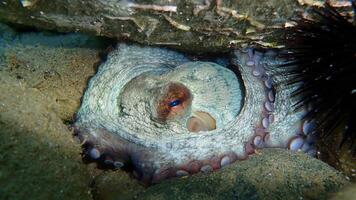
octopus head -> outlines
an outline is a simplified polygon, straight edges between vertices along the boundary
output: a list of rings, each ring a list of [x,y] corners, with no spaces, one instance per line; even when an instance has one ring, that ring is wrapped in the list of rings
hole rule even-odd
[[[121,120],[126,120],[127,129],[131,129],[136,134],[146,133],[147,129],[151,129],[153,134],[167,135],[197,133],[204,131],[211,131],[223,126],[228,122],[234,119],[241,109],[242,97],[242,90],[239,81],[233,72],[226,68],[211,62],[189,62],[174,68],[158,73],[146,72],[129,81],[124,87],[118,98],[120,110]]]

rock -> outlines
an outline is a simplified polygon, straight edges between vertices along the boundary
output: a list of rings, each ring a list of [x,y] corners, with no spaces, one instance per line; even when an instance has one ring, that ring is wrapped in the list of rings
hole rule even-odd
[[[329,195],[340,190],[341,187],[347,184],[347,181],[343,175],[323,162],[301,153],[295,153],[280,149],[264,149],[258,154],[253,155],[248,159],[237,163],[209,175],[200,174],[190,177],[167,181],[149,188],[147,191],[139,195],[137,199],[215,199],[314,199],[327,199]]]
[[[136,198],[139,193],[143,192],[146,189],[135,180],[126,173],[122,171],[118,170],[116,171],[108,171],[97,176],[94,181],[93,188],[93,198],[96,200],[118,200],[116,199],[125,200],[130,200]]]
[[[80,102],[81,95],[86,85],[86,79],[95,72],[94,65],[98,60],[96,56],[98,50],[86,48],[86,43],[89,38],[74,34],[55,36],[43,33],[39,34],[32,33],[24,34],[18,34],[7,27],[0,25],[0,147],[0,199],[92,199],[89,186],[92,172],[82,161],[80,145],[74,139],[71,132],[63,122],[71,119]]]
[[[269,46],[274,46],[279,37],[271,33],[273,29],[282,27],[297,12],[305,9],[303,1],[291,0],[268,0],[264,1],[256,0],[223,1],[217,0],[178,1],[156,0],[152,1],[144,0],[139,1],[69,0],[54,0],[50,2],[41,0],[2,0],[0,6],[0,20],[6,22],[44,29],[65,32],[82,32],[114,38],[124,38],[144,44],[150,44],[170,46],[174,48],[197,53],[206,52],[217,52],[226,51],[232,47],[243,45],[250,42],[262,44]],[[306,1],[311,5],[319,0]]]
[[[353,144],[351,140],[344,141],[342,135],[343,137],[344,126],[342,125],[334,131],[341,133],[342,134],[336,134],[332,137],[326,137],[319,139],[318,144],[318,149],[320,152],[319,158],[325,162],[329,164],[336,169],[343,172],[347,176],[349,177],[351,181],[356,182],[356,151],[354,154],[351,149]],[[344,145],[338,145],[342,143]]]
[[[58,116],[50,110],[55,106],[48,97],[35,88],[28,88],[24,81],[9,77],[0,72],[0,179],[0,199],[91,199],[90,191],[88,185],[90,178],[90,174],[85,165],[82,164],[80,154],[81,150],[79,145],[74,141],[71,133]]]
[[[49,98],[54,112],[62,119],[69,122],[80,105],[80,99],[86,87],[87,81],[95,72],[99,62],[100,62],[99,53],[107,43],[96,38],[86,36],[79,34],[68,34],[56,35],[49,33],[32,33],[18,34],[5,25],[0,25],[0,63],[0,69],[3,76],[7,75],[16,79],[26,88],[30,88],[35,89]]]
[[[332,197],[331,200],[356,200],[356,195],[355,197],[356,191],[356,185],[355,183],[352,185],[347,187]]]

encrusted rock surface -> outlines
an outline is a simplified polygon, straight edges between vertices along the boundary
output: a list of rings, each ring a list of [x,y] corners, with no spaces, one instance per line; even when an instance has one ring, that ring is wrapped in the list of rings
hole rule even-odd
[[[208,176],[201,174],[196,175],[190,178],[182,178],[178,180],[164,182],[150,188],[137,199],[237,199],[327,199],[329,195],[340,190],[347,182],[344,176],[326,164],[320,161],[301,153],[294,153],[279,149],[265,149],[255,155],[253,155],[247,160],[238,162]]]
[[[279,35],[272,34],[273,30],[283,27],[296,13],[305,11],[308,6],[313,5],[322,6],[322,0],[311,0],[307,1],[301,0],[268,0],[264,1],[256,0],[241,0],[237,1],[223,0],[191,0],[187,1],[157,0],[150,1],[146,0],[133,1],[127,0],[114,1],[94,0],[50,0],[24,0],[1,0],[0,5],[0,20],[6,22],[49,30],[68,32],[82,32],[114,38],[123,38],[145,44],[163,45],[192,52],[217,52],[226,51],[232,47],[244,45],[250,42],[270,46],[277,46]],[[339,4],[344,8],[350,5],[344,2]],[[334,4],[339,0],[333,0]]]

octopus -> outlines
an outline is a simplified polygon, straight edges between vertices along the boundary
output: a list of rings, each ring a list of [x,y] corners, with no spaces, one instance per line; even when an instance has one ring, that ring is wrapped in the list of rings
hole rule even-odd
[[[170,178],[187,176],[197,173],[209,173],[225,167],[237,161],[245,159],[262,148],[284,148],[294,151],[302,151],[312,156],[316,154],[315,144],[315,123],[304,119],[308,106],[296,111],[293,108],[294,103],[290,95],[294,87],[276,83],[283,83],[283,76],[278,76],[280,68],[274,67],[284,62],[274,50],[258,50],[251,48],[235,49],[228,58],[198,59],[169,49],[125,44],[119,44],[117,48],[110,53],[107,60],[100,66],[96,75],[92,77],[82,99],[82,103],[74,122],[75,136],[82,141],[84,157],[105,167],[130,171],[134,177],[145,183],[152,184]]]

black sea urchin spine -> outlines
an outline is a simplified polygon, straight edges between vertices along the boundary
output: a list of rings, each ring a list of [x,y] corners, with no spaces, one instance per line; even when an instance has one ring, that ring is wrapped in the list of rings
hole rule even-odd
[[[295,109],[298,109],[307,104],[310,108],[305,117],[310,120],[316,119],[320,132],[318,133],[321,138],[335,134],[339,134],[334,130],[341,126],[345,126],[343,133],[343,138],[342,145],[346,141],[351,141],[351,149],[356,152],[356,84],[356,25],[350,21],[351,17],[343,16],[334,8],[330,4],[326,3],[324,8],[313,8],[313,19],[303,18],[295,21],[296,25],[285,29],[285,49],[280,55],[288,62],[280,66],[285,72],[284,75],[288,77],[287,84],[292,85],[297,84],[301,86],[292,93],[292,98],[296,99]],[[353,9],[356,2],[352,1]]]

